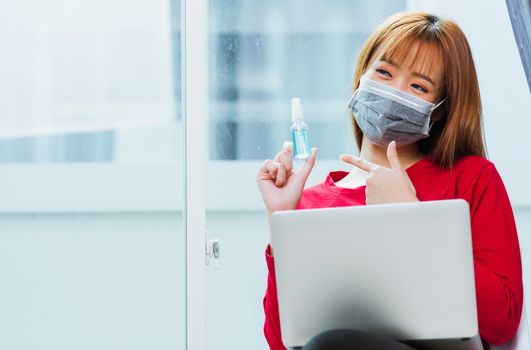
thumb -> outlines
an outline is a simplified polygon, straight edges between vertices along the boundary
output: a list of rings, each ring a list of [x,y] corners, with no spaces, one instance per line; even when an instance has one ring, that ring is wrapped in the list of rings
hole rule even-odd
[[[315,147],[311,149],[311,153],[310,157],[307,158],[299,171],[300,174],[304,181],[307,179],[315,163],[316,156],[317,152],[317,148]]]
[[[396,147],[396,143],[397,142],[393,141],[389,143],[387,150],[387,157],[389,161],[390,165],[392,169],[401,169],[402,167],[400,160],[398,156]]]

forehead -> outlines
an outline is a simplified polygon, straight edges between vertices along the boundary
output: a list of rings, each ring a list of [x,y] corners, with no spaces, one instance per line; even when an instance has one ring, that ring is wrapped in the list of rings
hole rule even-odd
[[[436,83],[442,83],[444,75],[444,62],[441,48],[437,44],[416,40],[408,40],[399,44],[390,45],[383,49],[377,55],[376,60],[382,60],[396,64],[401,68],[428,76]]]

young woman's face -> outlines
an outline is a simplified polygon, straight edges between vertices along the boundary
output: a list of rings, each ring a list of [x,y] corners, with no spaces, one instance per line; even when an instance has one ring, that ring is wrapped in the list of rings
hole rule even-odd
[[[443,98],[444,86],[444,69],[441,57],[436,50],[431,50],[425,45],[420,45],[416,43],[409,48],[402,63],[394,62],[391,59],[385,60],[380,57],[376,58],[366,71],[365,76],[372,80],[380,82],[425,100],[431,103],[437,103]]]

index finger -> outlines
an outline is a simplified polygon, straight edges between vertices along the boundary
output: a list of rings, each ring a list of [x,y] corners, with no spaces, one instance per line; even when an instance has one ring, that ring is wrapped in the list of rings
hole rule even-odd
[[[377,166],[377,165],[361,158],[353,156],[353,155],[344,154],[340,156],[340,159],[345,162],[355,166],[365,171],[370,172],[374,170]]]

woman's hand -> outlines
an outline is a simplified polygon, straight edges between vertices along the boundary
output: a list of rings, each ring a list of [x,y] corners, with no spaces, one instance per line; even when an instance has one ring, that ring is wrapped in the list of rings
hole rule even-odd
[[[256,177],[257,183],[267,210],[269,215],[278,210],[284,210],[295,209],[299,201],[303,191],[305,183],[315,163],[316,148],[312,148],[310,157],[306,159],[300,170],[294,170],[292,161],[293,157],[293,147],[291,142],[285,142],[282,149],[273,160],[266,160],[262,165]]]
[[[402,168],[400,160],[397,154],[395,140],[388,144],[387,155],[391,168],[383,167],[357,157],[350,155],[341,155],[340,159],[361,169],[370,173],[366,179],[366,204],[376,204],[419,201],[416,195],[416,191],[406,171]]]

